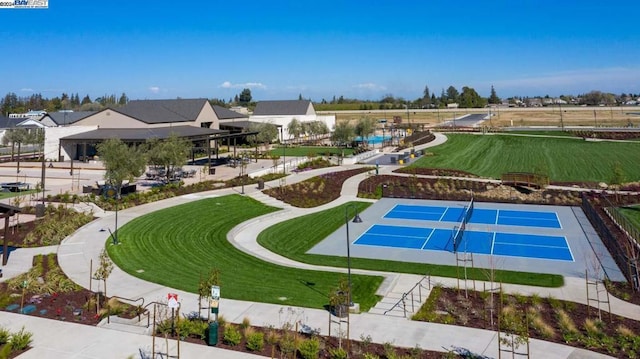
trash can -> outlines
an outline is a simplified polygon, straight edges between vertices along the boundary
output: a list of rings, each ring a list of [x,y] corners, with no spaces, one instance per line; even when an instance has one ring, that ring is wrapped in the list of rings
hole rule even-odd
[[[210,167],[209,170],[209,175],[215,175],[216,171],[216,168],[214,167]]]
[[[208,336],[208,345],[211,346],[216,346],[218,342],[218,322],[217,321],[209,323]]]
[[[258,189],[260,190],[264,189],[264,180],[260,179],[259,181],[258,179]]]

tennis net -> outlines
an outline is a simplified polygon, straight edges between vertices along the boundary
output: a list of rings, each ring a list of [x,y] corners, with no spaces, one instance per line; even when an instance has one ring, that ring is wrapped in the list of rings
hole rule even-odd
[[[466,206],[461,218],[459,226],[454,227],[453,242],[453,248],[454,252],[457,252],[463,238],[464,232],[466,230],[466,226],[473,213],[474,207],[474,201],[473,197],[467,206]]]

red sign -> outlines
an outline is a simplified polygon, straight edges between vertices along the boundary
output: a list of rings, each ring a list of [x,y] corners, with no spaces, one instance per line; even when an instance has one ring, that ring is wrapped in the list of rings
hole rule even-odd
[[[178,298],[178,294],[176,293],[168,293],[167,298],[168,298],[168,302],[167,304],[169,308],[177,308],[179,307]]]

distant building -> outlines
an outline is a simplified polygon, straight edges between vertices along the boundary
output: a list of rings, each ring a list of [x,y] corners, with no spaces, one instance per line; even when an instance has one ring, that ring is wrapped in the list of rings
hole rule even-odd
[[[43,116],[47,114],[47,112],[43,110],[31,110],[26,113],[14,113],[9,115],[9,118],[29,118],[33,119],[38,120]]]
[[[117,138],[129,143],[141,143],[151,138],[167,138],[173,134],[192,141],[195,147],[205,147],[212,143],[214,137],[223,135],[228,132],[219,130],[219,122],[221,117],[225,118],[236,113],[218,106],[212,106],[207,99],[173,99],[171,100],[134,100],[121,107],[104,109],[96,112],[60,112],[47,115],[43,120],[49,127],[45,133],[45,153],[48,158],[63,160],[74,159],[88,159],[96,153],[96,145],[109,138]]]
[[[280,127],[282,131],[282,137],[280,141],[291,140],[287,127],[294,118],[300,122],[312,122],[319,121],[324,122],[330,131],[335,127],[335,115],[317,115],[311,101],[307,100],[282,100],[280,101],[264,101],[258,102],[254,111],[249,120],[253,122],[268,122]]]

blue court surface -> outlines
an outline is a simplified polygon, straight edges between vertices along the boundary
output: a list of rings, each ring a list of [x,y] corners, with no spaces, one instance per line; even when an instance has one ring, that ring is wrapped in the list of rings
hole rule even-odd
[[[465,252],[481,254],[543,259],[565,261],[573,261],[574,259],[565,236],[559,236],[524,234],[493,232],[473,231],[466,229],[462,235],[462,239],[457,247],[458,252]],[[388,247],[422,250],[429,250],[454,252],[453,236],[454,232],[449,229],[384,225],[376,224],[371,227],[354,242],[355,245],[362,245]]]
[[[468,223],[475,224],[500,225],[562,229],[560,221],[556,212],[546,211],[533,211],[475,208],[470,217]],[[460,222],[466,208],[460,207],[430,206],[424,205],[417,205],[397,204],[390,211],[385,214],[383,218],[390,219],[420,220],[427,221],[452,222]]]

